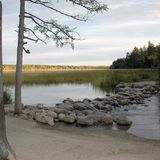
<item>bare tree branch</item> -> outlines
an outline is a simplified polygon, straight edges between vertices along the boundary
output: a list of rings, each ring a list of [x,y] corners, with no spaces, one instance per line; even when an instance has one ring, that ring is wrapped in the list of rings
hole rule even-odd
[[[28,54],[30,54],[30,51],[24,47],[23,46],[23,50]]]
[[[30,13],[26,12],[24,13],[26,14],[35,19],[36,19],[46,25],[51,25],[51,27],[55,27],[53,28],[57,29],[64,34],[70,38],[70,39],[75,40],[75,38],[68,33],[70,33],[74,31],[68,28],[70,27],[63,27],[57,24],[56,21],[55,21],[51,19],[50,21],[46,21]],[[26,15],[25,17],[27,18]]]
[[[85,23],[88,19],[88,15],[87,14],[83,16],[79,15],[71,15],[58,10],[59,9],[56,9],[48,5],[47,6],[48,2],[47,4],[43,2],[40,0],[35,0],[37,1],[31,0],[25,0],[32,3],[41,5],[56,12],[68,17],[72,18],[79,21],[84,21]]]
[[[37,39],[37,42],[40,41],[46,44],[45,40],[44,40],[40,38],[38,38],[40,37],[36,35],[36,34],[32,29],[28,28],[25,27],[25,32],[29,32],[33,34],[32,35]]]
[[[37,39],[29,38],[31,37],[24,36],[24,39],[31,40],[29,41],[34,41],[36,44],[38,42]]]

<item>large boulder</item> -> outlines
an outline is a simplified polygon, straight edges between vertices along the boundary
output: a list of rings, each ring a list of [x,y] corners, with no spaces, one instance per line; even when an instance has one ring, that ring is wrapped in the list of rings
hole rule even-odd
[[[55,119],[56,118],[58,117],[57,113],[56,113],[53,111],[49,111],[51,110],[47,111],[46,115],[51,117]]]
[[[113,120],[111,115],[104,115],[100,117],[100,121],[103,123],[108,126],[113,124]]]
[[[45,116],[46,120],[48,125],[53,126],[54,126],[54,121],[53,117],[47,116]]]
[[[113,118],[114,122],[118,124],[116,125],[127,126],[131,126],[132,125],[132,121],[129,120],[126,115],[122,114],[118,115],[114,115]]]
[[[66,124],[67,123],[71,124],[75,122],[75,116],[71,115],[68,115],[64,117],[63,120]]]
[[[104,114],[92,114],[85,116],[77,117],[77,124],[78,124],[86,126],[90,126],[95,125],[102,124],[102,123],[106,125],[111,125],[113,122],[112,117],[110,115]]]
[[[61,121],[63,121],[66,116],[65,114],[61,113],[58,115],[58,119]]]
[[[92,119],[87,116],[77,116],[77,124],[85,126],[92,126],[94,124],[94,120]]]
[[[36,113],[35,114],[35,119],[36,121],[41,123],[48,124],[51,126],[54,126],[54,121],[53,117],[49,116],[47,116],[45,112],[38,112]]]

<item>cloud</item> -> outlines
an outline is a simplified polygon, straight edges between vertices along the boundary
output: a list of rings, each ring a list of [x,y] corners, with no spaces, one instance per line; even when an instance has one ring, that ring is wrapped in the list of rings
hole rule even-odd
[[[61,48],[57,48],[54,42],[49,42],[47,45],[30,43],[26,46],[31,50],[31,55],[24,54],[24,63],[31,64],[71,64],[78,65],[83,64],[88,65],[107,65],[117,58],[124,57],[127,51],[131,51],[134,46],[143,47],[141,46],[146,45],[149,40],[154,43],[158,43],[160,39],[159,37],[160,33],[159,29],[160,27],[160,18],[159,20],[160,12],[160,0],[135,0],[131,1],[125,0],[105,0],[100,0],[102,3],[108,3],[109,11],[102,14],[98,14],[90,18],[88,22],[85,23],[73,21],[72,19],[61,16],[53,12],[46,10],[42,7],[28,5],[26,9],[31,11],[35,14],[45,18],[52,17],[58,19],[60,23],[78,27],[77,31],[79,32],[81,36],[84,40],[75,42],[75,50],[73,50],[68,46]],[[17,30],[18,22],[19,0],[8,0],[3,2],[4,6],[3,29],[3,43],[4,63],[15,63],[16,59],[17,37],[17,33],[13,30]],[[73,7],[65,2],[61,1],[57,4],[55,6],[63,11],[74,14],[79,13],[84,13],[82,8]]]
[[[160,17],[160,10],[156,9],[157,10],[153,10],[150,12],[152,16]]]

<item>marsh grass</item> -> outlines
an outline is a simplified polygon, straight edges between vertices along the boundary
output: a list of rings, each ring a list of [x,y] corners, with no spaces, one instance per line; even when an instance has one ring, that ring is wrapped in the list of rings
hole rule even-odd
[[[126,70],[97,70],[77,71],[69,71],[49,72],[31,72],[23,73],[23,84],[28,85],[38,84],[41,85],[55,84],[70,83],[78,84],[85,83],[90,83],[95,87],[97,87],[105,91],[107,91],[113,89],[118,83],[123,82],[128,82],[149,81],[158,81],[158,70],[154,69],[140,69],[132,70],[134,69]],[[6,85],[11,85],[15,83],[15,77],[14,73],[5,73],[4,76],[4,81]]]

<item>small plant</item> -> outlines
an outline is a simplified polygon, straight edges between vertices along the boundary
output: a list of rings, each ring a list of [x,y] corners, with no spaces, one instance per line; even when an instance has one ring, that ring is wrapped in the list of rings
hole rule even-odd
[[[4,104],[11,104],[12,103],[12,99],[11,95],[8,90],[6,90],[3,92]]]

